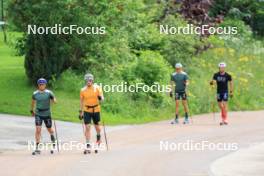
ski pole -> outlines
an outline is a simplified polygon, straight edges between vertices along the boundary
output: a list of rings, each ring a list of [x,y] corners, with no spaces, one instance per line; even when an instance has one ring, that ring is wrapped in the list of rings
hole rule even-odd
[[[106,133],[104,120],[102,120],[103,125],[103,129],[104,133],[105,141],[107,149],[108,152],[109,149],[108,144],[107,137]]]
[[[214,123],[216,121],[215,114],[215,104],[216,103],[212,102],[213,115]]]
[[[214,100],[215,99],[211,100],[212,109],[213,113],[213,117],[214,123],[216,121],[215,114],[215,105]],[[213,87],[214,88],[212,85],[210,89],[213,95]],[[213,97],[215,96],[211,96]]]
[[[214,122],[216,121],[215,112],[216,112],[215,109],[215,105],[214,101],[216,100],[213,100],[215,99],[211,100],[211,105],[213,114],[213,118]],[[209,89],[212,95],[213,98],[214,96],[214,90],[213,92],[214,88],[214,82],[212,81],[210,81],[210,89]]]
[[[237,98],[234,97],[234,94],[231,98],[230,96],[231,100],[230,102],[234,105],[236,105],[234,106],[240,110],[241,110],[241,108],[238,102],[237,103]]]
[[[85,139],[85,143],[86,141],[85,129],[86,127],[85,126],[84,117],[79,114],[79,117],[78,117],[81,121],[83,132],[84,137]]]
[[[58,137],[56,124],[55,120],[53,120],[55,131],[56,138],[57,148],[58,154],[59,152],[59,142]]]
[[[82,126],[84,137],[85,139],[86,140],[85,129],[85,125],[83,119],[82,121]],[[86,141],[85,141],[85,142],[86,142]]]
[[[188,107],[191,120],[192,125],[193,123],[193,119],[191,115],[191,109],[189,104],[189,100],[187,99],[186,99]]]

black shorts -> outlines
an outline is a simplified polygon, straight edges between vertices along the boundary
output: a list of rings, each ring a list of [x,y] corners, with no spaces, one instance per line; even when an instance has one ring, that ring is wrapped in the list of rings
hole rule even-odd
[[[50,116],[44,116],[46,117],[42,116],[37,116],[36,114],[35,119],[35,125],[38,126],[42,126],[43,120],[45,124],[45,125],[47,128],[51,128],[52,126],[52,121]]]
[[[91,124],[91,121],[93,121],[93,124],[98,125],[99,125],[100,119],[100,112],[91,113],[89,112],[84,112],[84,123],[87,124]]]
[[[228,93],[226,92],[222,93],[217,93],[217,101],[220,102],[224,101],[228,101]]]
[[[176,92],[175,95],[175,100],[181,100],[179,99],[186,100],[187,100],[187,96],[186,92]]]

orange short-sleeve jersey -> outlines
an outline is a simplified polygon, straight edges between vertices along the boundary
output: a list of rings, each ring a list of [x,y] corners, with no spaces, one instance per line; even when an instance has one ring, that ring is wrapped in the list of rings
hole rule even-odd
[[[102,98],[103,94],[103,93],[100,87],[95,85],[89,86],[91,87],[85,86],[85,87],[81,89],[80,94],[80,98],[83,99],[84,109],[85,112],[100,112],[100,108],[99,101],[98,97],[101,96]],[[94,106],[97,105],[94,109],[92,108],[87,107],[89,106]]]

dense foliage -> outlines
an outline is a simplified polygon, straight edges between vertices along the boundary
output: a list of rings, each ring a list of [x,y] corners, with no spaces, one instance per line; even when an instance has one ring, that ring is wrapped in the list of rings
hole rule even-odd
[[[263,35],[263,6],[261,1],[242,0],[222,1],[215,0],[210,9],[210,16],[225,15],[223,20],[218,26],[238,26],[238,34],[226,36],[212,35],[205,38],[194,34],[188,35],[181,34],[171,35],[160,34],[159,25],[185,26],[190,22],[180,11],[180,3],[173,3],[176,1],[136,0],[91,0],[87,1],[79,0],[58,0],[54,1],[40,0],[12,0],[9,4],[8,13],[9,29],[16,30],[23,34],[16,44],[20,54],[25,57],[24,63],[27,76],[31,82],[35,82],[38,77],[46,77],[55,91],[61,93],[64,105],[59,105],[58,114],[72,115],[76,112],[70,109],[74,101],[78,109],[78,92],[83,83],[83,73],[90,72],[94,74],[97,82],[110,85],[125,82],[129,85],[140,83],[151,85],[155,83],[165,84],[169,82],[170,75],[176,62],[181,62],[190,76],[191,82],[189,90],[190,98],[190,104],[192,112],[199,113],[207,112],[211,110],[208,100],[213,101],[214,96],[208,85],[211,76],[217,69],[217,63],[221,61],[227,62],[232,74],[235,75],[236,91],[238,98],[234,99],[231,105],[231,109],[247,109],[247,105],[253,109],[263,107],[262,103],[256,102],[261,95],[260,91],[251,86],[256,91],[253,95],[246,87],[257,83],[251,78],[260,79],[261,68],[256,68],[255,63],[261,62],[263,43],[254,38],[252,33]],[[128,117],[134,119],[146,117],[163,117],[174,111],[174,105],[166,93],[147,93],[143,92],[131,93],[115,93],[105,93],[106,101],[103,105],[108,116]],[[39,26],[52,26],[56,24],[67,26],[74,24],[81,26],[104,26],[107,34],[101,35],[55,35],[51,34],[43,35],[29,35],[26,28],[28,24],[35,24]],[[248,66],[248,74],[241,72]],[[65,110],[64,106],[70,107]]]
[[[214,0],[214,2],[211,9],[211,15],[214,16],[221,14],[225,15],[226,17],[230,17],[238,20],[242,20],[252,27],[256,34],[264,36],[264,30],[263,32],[264,26],[264,1],[262,0]]]

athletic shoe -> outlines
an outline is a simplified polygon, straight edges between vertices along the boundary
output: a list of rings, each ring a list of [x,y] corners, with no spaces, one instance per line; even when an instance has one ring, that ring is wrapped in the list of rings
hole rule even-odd
[[[184,124],[189,124],[189,120],[186,118],[183,123]]]
[[[179,124],[179,120],[177,119],[175,119],[175,120],[170,123],[172,124]]]

